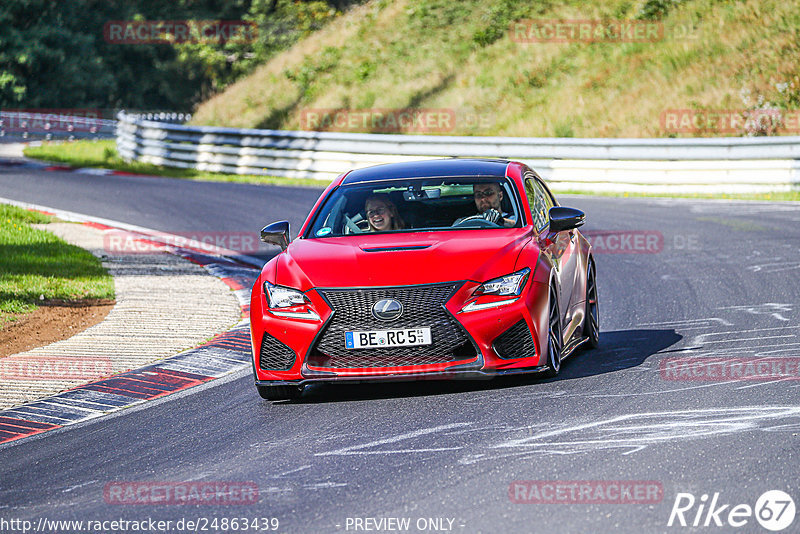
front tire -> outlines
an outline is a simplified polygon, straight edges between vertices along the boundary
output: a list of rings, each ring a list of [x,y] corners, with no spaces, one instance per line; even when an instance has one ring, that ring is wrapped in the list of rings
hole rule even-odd
[[[563,345],[560,316],[558,305],[557,293],[555,287],[550,286],[549,305],[548,350],[547,362],[548,368],[543,374],[547,378],[555,378],[559,373],[561,365],[561,356]]]
[[[587,273],[586,288],[586,303],[583,330],[583,334],[587,339],[585,343],[588,347],[593,349],[599,347],[599,311],[596,281],[596,275],[594,261],[590,261]]]
[[[263,386],[257,385],[256,387],[261,398],[272,401],[283,400],[291,400],[298,399],[302,393],[302,389],[297,386]]]

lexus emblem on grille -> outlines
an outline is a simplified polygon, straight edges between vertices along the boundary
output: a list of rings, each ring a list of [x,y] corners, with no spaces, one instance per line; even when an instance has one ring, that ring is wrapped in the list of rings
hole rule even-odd
[[[372,308],[372,313],[375,318],[385,321],[392,321],[397,319],[403,314],[403,307],[401,303],[394,299],[382,299],[375,303]]]

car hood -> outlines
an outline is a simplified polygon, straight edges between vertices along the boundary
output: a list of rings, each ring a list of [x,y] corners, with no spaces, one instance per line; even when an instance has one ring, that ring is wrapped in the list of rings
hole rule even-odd
[[[523,229],[510,229],[383,234],[314,239],[299,239],[292,242],[286,251],[277,257],[276,283],[305,291],[314,287],[365,287],[421,284],[460,280],[484,281],[513,272],[520,251],[530,239],[530,234]]]

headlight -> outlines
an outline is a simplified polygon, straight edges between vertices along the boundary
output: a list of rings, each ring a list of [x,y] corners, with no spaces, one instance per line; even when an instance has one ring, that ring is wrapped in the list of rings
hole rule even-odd
[[[530,268],[525,268],[514,273],[490,280],[482,284],[475,290],[474,295],[519,296],[530,274]]]
[[[530,275],[530,268],[525,268],[514,273],[490,280],[482,284],[474,291],[473,296],[475,298],[462,308],[461,312],[471,312],[504,306],[516,302]],[[509,298],[496,298],[498,297],[511,297]]]
[[[267,296],[268,304],[270,308],[284,308],[307,304],[310,304],[310,300],[305,295],[298,291],[293,289],[274,285],[268,282],[264,282],[264,291]]]

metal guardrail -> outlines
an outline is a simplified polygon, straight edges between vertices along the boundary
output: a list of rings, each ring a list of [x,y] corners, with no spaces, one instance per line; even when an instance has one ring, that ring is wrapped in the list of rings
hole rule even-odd
[[[191,120],[192,113],[156,111],[145,111],[131,112],[129,111],[125,113],[128,118],[164,122],[172,124],[182,124]]]
[[[117,145],[121,157],[167,166],[230,173],[312,178],[328,180],[349,169],[382,163],[442,157],[486,157],[515,159],[531,164],[558,190],[572,189],[613,191],[746,192],[791,190],[800,186],[800,137],[708,138],[671,139],[583,139],[561,138],[470,137],[419,135],[396,135],[329,132],[264,130],[187,126],[146,120],[123,113],[118,114]]]

